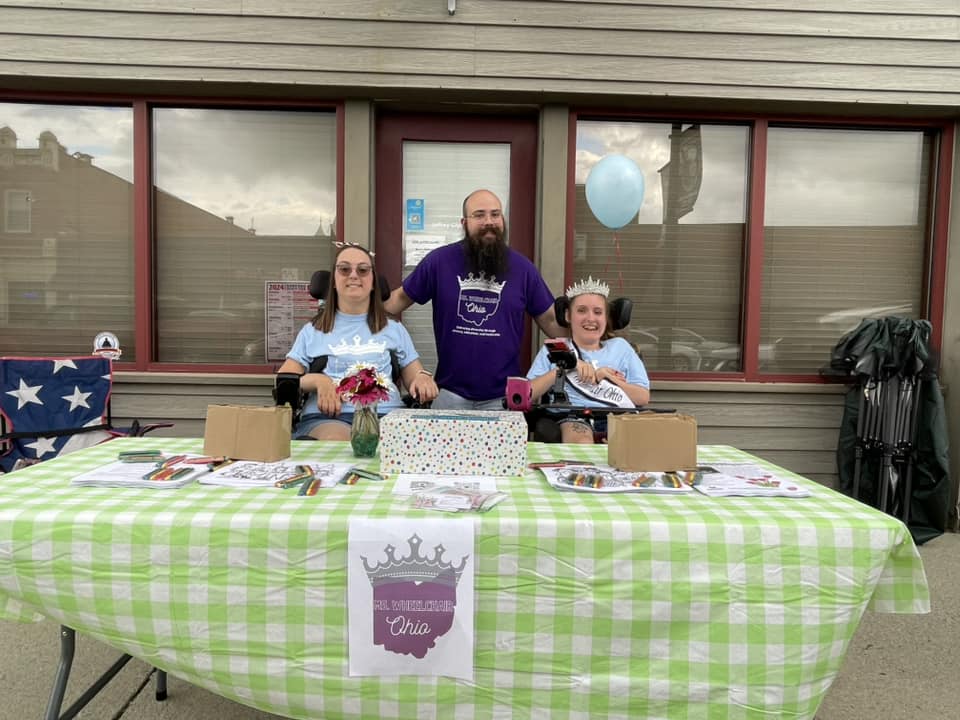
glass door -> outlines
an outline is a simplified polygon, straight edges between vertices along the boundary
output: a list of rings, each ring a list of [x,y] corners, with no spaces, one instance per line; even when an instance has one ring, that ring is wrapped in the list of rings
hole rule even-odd
[[[489,189],[501,199],[507,222],[507,238],[512,248],[533,259],[536,187],[536,120],[453,116],[389,115],[379,118],[377,133],[377,216],[375,240],[378,267],[394,288],[431,249],[463,239],[461,220],[463,199],[476,189]],[[436,358],[431,305],[413,306],[402,315],[405,324],[426,368],[436,368]],[[529,364],[529,325],[521,365]]]

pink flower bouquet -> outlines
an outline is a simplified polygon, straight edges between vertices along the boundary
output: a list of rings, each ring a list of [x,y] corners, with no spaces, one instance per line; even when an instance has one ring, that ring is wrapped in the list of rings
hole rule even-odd
[[[346,375],[342,378],[337,387],[336,391],[341,400],[360,406],[364,406],[387,400],[389,396],[390,381],[376,370],[374,366],[358,364],[351,367]]]

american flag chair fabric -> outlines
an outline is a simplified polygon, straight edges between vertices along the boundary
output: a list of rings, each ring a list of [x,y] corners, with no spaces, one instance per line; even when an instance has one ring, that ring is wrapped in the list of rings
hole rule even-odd
[[[139,423],[127,430],[113,428],[110,415],[110,399],[112,387],[112,361],[108,358],[94,356],[45,358],[0,357],[0,468],[9,473],[20,460],[22,465],[38,462],[122,435],[139,435],[158,426],[154,425],[140,428]]]

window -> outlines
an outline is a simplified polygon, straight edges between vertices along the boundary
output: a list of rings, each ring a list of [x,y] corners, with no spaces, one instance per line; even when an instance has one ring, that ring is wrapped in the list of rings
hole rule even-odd
[[[132,143],[132,110],[128,107],[92,107],[0,102],[0,197],[4,204],[4,222],[0,232],[0,352],[13,355],[53,355],[90,353],[96,333],[109,329],[121,339],[124,360],[136,358],[133,318]]]
[[[132,362],[138,370],[188,368],[191,363],[262,366],[282,359],[300,325],[317,307],[305,291],[313,271],[329,266],[337,218],[337,114],[325,108],[282,110],[154,107],[140,98],[115,107],[0,102],[0,354],[53,356],[91,352],[96,334],[113,331],[121,340],[121,363]],[[268,292],[274,313],[268,318],[264,306]]]
[[[746,126],[679,123],[579,121],[577,127],[574,278],[597,276],[611,285],[611,298],[625,296],[634,301],[631,323],[623,335],[637,346],[649,371],[740,371],[742,269],[745,236],[749,131]],[[621,155],[633,161],[643,176],[644,192],[639,211],[626,225],[615,230],[602,224],[586,199],[593,168],[606,155]]]
[[[156,273],[157,361],[181,363],[265,363],[268,359],[264,304],[265,284],[272,281],[308,281],[313,271],[329,267],[336,216],[336,121],[334,113],[163,108],[154,110],[154,203],[156,222]]]
[[[767,369],[783,373],[814,373],[829,361],[831,347],[863,318],[896,315],[917,318],[921,316],[925,250],[928,233],[928,200],[926,190],[930,171],[932,139],[929,134],[915,131],[881,131],[770,127],[768,139],[761,331],[761,347],[777,347]]]
[[[30,191],[13,189],[4,191],[4,203],[5,233],[27,233],[31,232]]]
[[[573,277],[598,276],[611,284],[611,297],[628,296],[634,301],[631,325],[623,334],[634,342],[650,371],[728,373],[742,379],[749,357],[751,369],[745,379],[814,377],[829,362],[831,347],[863,318],[896,315],[918,318],[929,312],[933,239],[930,224],[939,130],[922,128],[798,127],[761,122],[749,125],[578,120],[576,133],[575,226],[571,229]],[[608,154],[630,158],[644,175],[645,193],[638,212],[621,228],[606,227],[590,201],[590,172]],[[765,184],[751,193],[750,147],[767,151],[751,164],[764,170]]]

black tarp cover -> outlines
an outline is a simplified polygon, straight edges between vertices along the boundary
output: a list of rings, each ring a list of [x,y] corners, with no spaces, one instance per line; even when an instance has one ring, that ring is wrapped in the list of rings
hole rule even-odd
[[[857,423],[860,395],[864,383],[871,379],[886,379],[896,374],[903,376],[914,374],[922,378],[915,445],[912,455],[913,473],[910,512],[908,526],[916,543],[921,544],[945,532],[949,512],[950,480],[946,418],[942,394],[929,350],[930,325],[928,321],[894,317],[865,320],[837,343],[832,352],[831,367],[833,374],[844,374],[855,384],[846,395],[837,451],[839,490],[852,495],[857,443]],[[881,458],[878,452],[864,452],[858,499],[876,507],[877,482],[881,469]]]

